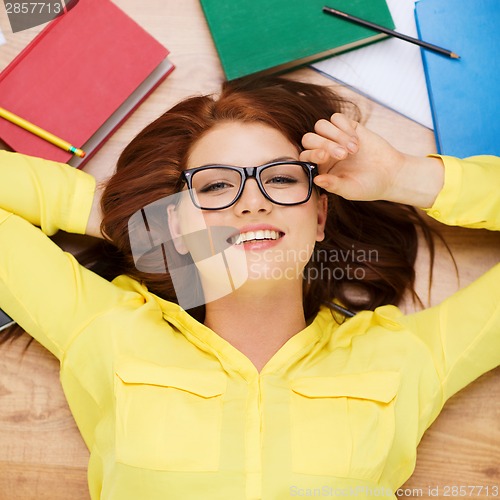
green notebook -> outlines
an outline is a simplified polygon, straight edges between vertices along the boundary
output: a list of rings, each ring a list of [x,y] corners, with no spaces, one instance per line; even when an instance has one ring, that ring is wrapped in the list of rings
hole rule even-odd
[[[392,29],[394,25],[386,0],[200,0],[227,79],[229,80],[256,73],[277,72],[308,63],[380,40],[388,36],[343,20],[330,16],[322,12],[322,7],[326,5]]]

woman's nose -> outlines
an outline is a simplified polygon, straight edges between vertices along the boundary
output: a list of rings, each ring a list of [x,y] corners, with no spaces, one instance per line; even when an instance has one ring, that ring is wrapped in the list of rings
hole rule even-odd
[[[265,197],[261,191],[255,179],[248,179],[245,184],[241,196],[235,204],[235,209],[240,213],[248,213],[269,212],[272,208],[272,202]]]

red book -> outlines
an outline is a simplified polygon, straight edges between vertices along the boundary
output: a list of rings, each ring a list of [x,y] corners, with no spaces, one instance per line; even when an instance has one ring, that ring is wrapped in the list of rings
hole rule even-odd
[[[167,58],[169,51],[109,0],[80,0],[73,9],[52,21],[11,63],[0,75],[0,106],[85,151],[85,158],[77,157],[0,117],[0,138],[15,151],[81,167],[125,119],[166,77],[175,68]]]

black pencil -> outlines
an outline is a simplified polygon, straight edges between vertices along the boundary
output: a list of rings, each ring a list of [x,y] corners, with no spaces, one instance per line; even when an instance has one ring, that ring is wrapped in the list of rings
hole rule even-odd
[[[389,29],[385,27],[376,24],[326,6],[322,9],[324,13],[339,17],[352,22],[389,35],[409,42],[420,46],[424,48],[436,52],[454,59],[460,59],[460,56],[451,51],[409,36]]]

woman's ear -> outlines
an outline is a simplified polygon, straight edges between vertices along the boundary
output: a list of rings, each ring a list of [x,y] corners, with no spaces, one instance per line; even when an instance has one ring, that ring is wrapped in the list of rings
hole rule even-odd
[[[317,205],[318,210],[317,215],[317,230],[316,241],[323,241],[325,237],[325,228],[327,219],[328,203],[328,199],[326,194],[320,194],[318,198]]]
[[[186,255],[189,251],[186,245],[182,235],[181,226],[177,209],[176,205],[172,204],[167,207],[167,217],[169,230],[171,235],[172,241],[177,252],[182,255]]]

